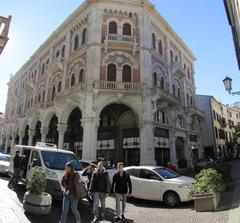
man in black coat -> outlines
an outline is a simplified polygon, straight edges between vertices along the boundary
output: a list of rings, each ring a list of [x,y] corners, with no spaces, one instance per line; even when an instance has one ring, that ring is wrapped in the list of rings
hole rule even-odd
[[[109,195],[110,191],[110,182],[108,172],[105,170],[103,162],[100,162],[99,161],[97,170],[93,172],[93,173],[89,189],[93,196],[93,210],[94,218],[92,222],[93,223],[98,222],[99,220],[98,211],[99,199],[101,204],[102,210],[101,219],[104,219],[105,215],[105,199],[108,193]]]
[[[121,220],[120,215],[120,201],[122,201],[122,210],[121,215],[122,219],[125,219],[124,213],[125,211],[127,194],[131,196],[132,191],[132,187],[131,180],[129,174],[122,168],[124,168],[124,164],[122,163],[118,163],[117,168],[118,166],[118,172],[114,174],[113,178],[112,187],[112,193],[115,193],[116,203],[116,208],[117,216],[116,221],[120,221]]]
[[[15,188],[17,186],[20,175],[21,165],[21,157],[19,155],[19,151],[16,151],[15,155],[13,159],[13,164],[14,170],[13,175],[8,184],[8,187],[11,188]]]

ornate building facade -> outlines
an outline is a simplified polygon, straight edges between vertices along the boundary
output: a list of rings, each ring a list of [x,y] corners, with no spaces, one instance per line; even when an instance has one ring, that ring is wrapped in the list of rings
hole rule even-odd
[[[176,163],[183,158],[190,162],[191,158],[201,156],[200,122],[203,118],[203,113],[196,108],[195,99],[194,65],[195,57],[183,42],[156,10],[154,6],[147,0],[86,0],[46,41],[10,80],[5,115],[6,121],[1,137],[5,144],[35,144],[37,140],[56,143],[60,149],[66,149],[74,151],[81,159],[106,159],[114,162],[123,161],[128,165],[151,164],[165,165],[169,161]]]

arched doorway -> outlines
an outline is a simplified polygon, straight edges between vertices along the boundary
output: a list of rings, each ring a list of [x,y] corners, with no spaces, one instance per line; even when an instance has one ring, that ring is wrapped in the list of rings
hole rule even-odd
[[[67,124],[68,124],[68,127],[66,132],[64,136],[64,149],[66,149],[75,152],[79,159],[80,158],[81,160],[82,156],[82,149],[83,133],[83,129],[81,125],[82,114],[81,110],[77,107],[73,109],[69,116]]]
[[[17,135],[15,139],[15,145],[19,144],[19,135]]]
[[[98,131],[97,144],[97,160],[106,160],[112,164],[117,162],[122,161],[127,165],[139,165],[140,161],[140,149],[139,136],[138,119],[136,115],[131,108],[123,104],[118,104],[114,103],[105,107],[102,111],[100,115],[100,123]]]
[[[58,120],[57,116],[54,114],[50,121],[49,125],[49,129],[48,133],[46,137],[46,142],[50,143],[54,143],[54,144],[58,145],[58,132],[57,128]]]
[[[27,125],[25,129],[25,134],[23,138],[23,143],[21,144],[25,145],[28,145],[29,137],[28,130],[29,132],[29,125]]]
[[[180,137],[177,137],[176,142],[175,140],[176,155],[176,156],[178,163],[185,159],[184,150],[184,138]]]
[[[33,138],[33,145],[36,145],[36,143],[41,141],[41,135],[42,137],[41,132],[41,123],[42,122],[38,121],[35,127],[35,134]]]

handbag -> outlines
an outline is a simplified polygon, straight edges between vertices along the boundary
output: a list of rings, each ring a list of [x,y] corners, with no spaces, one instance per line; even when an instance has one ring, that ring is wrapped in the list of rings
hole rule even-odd
[[[78,173],[77,172],[76,176],[78,175],[77,179],[75,180],[76,196],[79,200],[80,200],[87,197],[88,194],[86,190],[84,182],[82,181],[81,180]]]

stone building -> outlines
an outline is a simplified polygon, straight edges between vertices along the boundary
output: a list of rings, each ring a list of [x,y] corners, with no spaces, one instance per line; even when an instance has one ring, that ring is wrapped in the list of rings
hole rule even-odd
[[[203,113],[196,108],[195,99],[194,65],[195,57],[180,38],[156,10],[154,6],[147,0],[86,0],[40,47],[22,67],[10,80],[5,115],[6,121],[1,139],[7,142],[32,145],[39,141],[44,141],[56,143],[60,149],[72,150],[82,159],[105,159],[113,162],[124,161],[127,165],[152,164],[166,165],[168,161],[175,163],[184,158],[190,162],[192,155],[197,156],[202,154],[199,131]]]
[[[11,16],[8,17],[8,18],[0,16],[0,56],[2,52],[9,38],[8,39],[8,34],[11,20]]]
[[[201,95],[197,95],[197,106],[203,110],[205,119],[202,124],[201,133],[202,142],[203,150],[204,148],[204,153],[207,158],[221,156],[230,156],[235,154],[236,144],[238,143],[232,143],[235,139],[236,135],[236,126],[238,126],[240,122],[240,109],[233,107],[229,105],[225,105],[219,102],[212,96]]]

